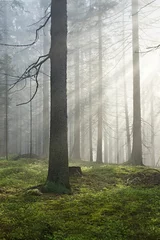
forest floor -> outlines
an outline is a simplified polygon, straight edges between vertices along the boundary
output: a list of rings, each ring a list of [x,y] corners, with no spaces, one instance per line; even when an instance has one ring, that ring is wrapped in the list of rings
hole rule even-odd
[[[22,160],[12,161],[0,160],[0,240],[160,240],[160,173],[158,169],[154,169],[143,167],[138,167],[110,165],[102,165],[81,163],[83,174],[82,178],[79,176],[71,177],[70,181],[71,183],[73,194],[60,196],[53,194],[41,194],[37,191],[26,190],[32,186],[44,183],[47,175],[47,161],[37,160]]]

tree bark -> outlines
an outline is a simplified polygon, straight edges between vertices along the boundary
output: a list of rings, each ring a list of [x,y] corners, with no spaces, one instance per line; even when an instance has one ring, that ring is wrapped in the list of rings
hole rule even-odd
[[[52,0],[51,7],[51,48],[50,52],[51,66],[51,111],[50,134],[49,164],[48,172],[47,183],[51,183],[55,186],[52,190],[56,192],[63,193],[70,188],[69,179],[68,156],[67,130],[67,86],[66,82],[67,76],[66,72],[67,64],[67,0]]]
[[[99,74],[98,79],[99,77],[98,88],[98,130],[97,147],[97,155],[96,162],[101,163],[102,163],[102,123],[102,103],[102,24],[101,11],[100,7],[101,5],[101,1],[99,0],[99,4],[98,19],[98,32],[99,50]]]
[[[8,55],[7,46],[5,49],[5,85],[6,83],[5,90],[5,152],[6,158],[8,161],[8,70],[9,72],[8,66],[9,62],[8,64]],[[6,44],[8,41],[8,31],[7,14],[7,2],[5,2],[4,15],[4,25],[5,39]]]
[[[132,34],[133,54],[133,145],[131,159],[131,163],[134,165],[143,165],[142,160],[142,148],[141,129],[141,106],[140,87],[140,75],[139,56],[139,36],[138,17],[138,0],[132,0],[132,28],[133,33]]]
[[[49,80],[47,75],[49,72],[49,63],[48,61],[44,63],[43,70],[44,74],[43,72],[43,155],[44,157],[48,157],[49,149]],[[46,33],[44,28],[43,35],[43,55],[45,55],[48,51],[48,43],[49,45],[48,36],[48,27]],[[46,9],[44,7],[44,13]]]
[[[154,166],[156,166],[155,157],[155,135],[154,130],[155,132],[154,116],[154,97],[153,92],[154,94],[153,87],[153,78],[151,81],[151,148],[152,146],[151,153],[151,164]]]
[[[118,165],[119,163],[119,118],[118,113],[119,115],[118,102],[118,80],[116,76],[116,160]]]
[[[32,127],[33,123],[33,119],[32,108],[32,101],[30,101],[30,159],[32,156],[33,151],[32,153],[33,149],[33,127],[32,129],[33,125]],[[32,83],[30,78],[30,100],[32,96]]]
[[[77,160],[81,158],[80,155],[80,90],[79,67],[79,36],[79,31],[76,32],[77,36],[75,54],[75,60],[74,58],[75,66],[75,89],[74,93],[75,101],[75,109],[74,126],[74,140],[73,153],[73,157],[76,161]]]
[[[128,106],[127,95],[127,90],[126,79],[125,62],[125,43],[124,45],[125,37],[125,17],[124,19],[125,13],[125,4],[123,7],[123,77],[124,93],[124,101],[125,115],[126,131],[127,147],[127,151],[126,155],[127,157],[127,161],[130,160],[131,156],[131,141],[130,137],[129,120]]]

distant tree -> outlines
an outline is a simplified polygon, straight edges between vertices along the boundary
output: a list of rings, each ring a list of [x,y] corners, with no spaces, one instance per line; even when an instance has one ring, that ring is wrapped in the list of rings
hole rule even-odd
[[[131,158],[131,163],[134,165],[142,165],[142,148],[141,129],[141,106],[140,87],[140,73],[139,54],[139,36],[138,7],[138,0],[132,0],[132,34],[133,54],[133,144]]]
[[[43,156],[46,157],[48,156],[49,146],[49,94],[49,82],[48,78],[49,72],[49,63],[48,61],[44,63],[43,68]],[[43,28],[43,55],[47,54],[48,50],[49,40],[49,30],[48,25]],[[44,17],[48,12],[47,9],[48,5],[49,7],[50,0],[40,0],[40,5],[42,8],[42,13]]]

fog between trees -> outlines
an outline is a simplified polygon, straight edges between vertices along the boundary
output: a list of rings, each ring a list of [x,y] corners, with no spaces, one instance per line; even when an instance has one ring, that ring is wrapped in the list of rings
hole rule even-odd
[[[128,161],[134,164],[142,164],[152,166],[159,166],[159,159],[160,155],[159,144],[160,137],[159,132],[159,73],[159,1],[127,1],[81,0],[75,1],[68,1],[68,28],[67,41],[68,45],[67,62],[68,144],[69,159],[121,164]],[[50,29],[51,22],[50,17],[51,13],[50,1],[41,1],[0,1],[0,93],[0,155],[7,158],[12,155],[33,154],[47,158],[49,154],[49,140],[51,96],[50,91],[50,60],[47,58],[51,43]],[[35,63],[41,55],[40,61],[46,60],[40,68],[34,67],[27,73],[28,67]],[[56,68],[54,74],[64,70],[62,65],[59,69],[55,56],[52,63]],[[53,32],[58,30],[62,20],[58,17],[57,28],[53,26]],[[64,47],[57,49],[56,56],[60,57]],[[56,51],[56,42],[53,35],[53,47]],[[54,102],[55,108],[59,102]],[[55,12],[54,18],[59,16]],[[54,56],[54,51],[49,52]],[[52,93],[57,92],[53,88]],[[57,38],[57,42],[62,41]]]

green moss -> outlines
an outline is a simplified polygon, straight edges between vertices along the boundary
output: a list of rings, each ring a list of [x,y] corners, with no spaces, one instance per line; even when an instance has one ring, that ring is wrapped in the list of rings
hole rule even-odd
[[[52,182],[47,181],[45,185],[43,186],[42,191],[42,192],[46,193],[50,193],[65,194],[70,194],[71,192],[71,190],[66,188],[63,184],[56,182],[58,183]]]
[[[0,160],[0,239],[9,240],[100,240],[142,240],[159,240],[160,232],[160,187],[154,185],[150,186],[139,183],[137,185],[127,184],[127,180],[132,179],[139,174],[139,176],[146,174],[146,168],[138,167],[112,165],[104,166],[106,165],[83,164],[82,168],[83,174],[82,178],[74,177],[70,179],[73,195],[65,195],[54,194],[53,189],[60,192],[64,191],[63,187],[48,183],[45,185],[47,189],[47,193],[37,194],[37,190],[33,190],[25,191],[28,187],[43,183],[47,175],[47,161],[33,161],[18,160],[17,162]],[[150,170],[148,174],[156,173]]]

